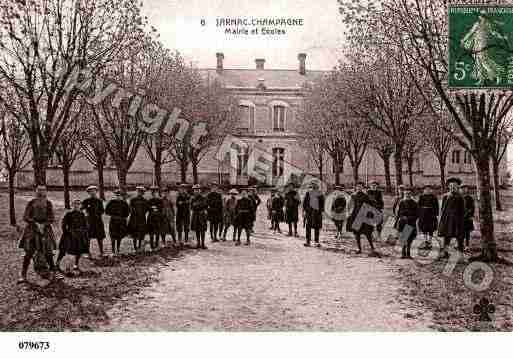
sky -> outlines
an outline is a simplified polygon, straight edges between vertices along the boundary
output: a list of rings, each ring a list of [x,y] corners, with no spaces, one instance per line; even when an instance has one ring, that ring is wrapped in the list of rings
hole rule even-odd
[[[265,68],[294,69],[298,66],[297,54],[303,52],[307,54],[306,65],[309,70],[330,70],[337,62],[343,42],[343,27],[336,0],[319,0],[315,1],[295,0],[144,0],[143,11],[150,21],[160,34],[161,41],[167,48],[178,51],[196,67],[216,67],[216,52],[224,52],[224,68],[255,68],[255,58],[265,58]],[[253,17],[303,18],[303,26],[266,26],[270,28],[280,28],[286,31],[286,35],[228,35],[224,33],[225,26],[216,26],[216,18],[250,18]],[[250,30],[254,26],[238,26]],[[262,26],[255,26],[260,33]],[[205,20],[205,26],[201,25],[201,19]]]

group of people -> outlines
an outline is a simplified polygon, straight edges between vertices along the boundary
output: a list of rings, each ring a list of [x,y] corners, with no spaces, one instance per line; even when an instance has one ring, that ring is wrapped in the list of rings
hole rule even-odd
[[[33,258],[35,270],[45,268],[57,273],[61,272],[60,263],[66,254],[75,256],[74,270],[79,271],[79,262],[82,255],[90,256],[90,244],[96,239],[101,257],[105,256],[103,242],[106,237],[103,215],[110,217],[108,229],[113,257],[119,255],[122,238],[131,237],[135,252],[145,250],[147,235],[152,251],[166,244],[166,236],[171,236],[173,246],[181,248],[188,244],[190,231],[195,232],[197,249],[206,249],[205,238],[208,230],[212,242],[226,241],[227,233],[232,227],[232,239],[236,245],[241,245],[241,235],[244,230],[246,239],[245,244],[250,245],[258,208],[261,202],[255,187],[241,190],[232,189],[224,196],[216,183],[208,187],[195,184],[190,192],[187,184],[179,185],[175,201],[171,197],[171,188],[150,187],[150,198],[145,197],[145,187],[136,186],[136,195],[130,199],[120,190],[114,191],[114,196],[106,204],[98,197],[96,185],[87,187],[88,198],[84,200],[76,199],[72,200],[72,208],[62,218],[62,234],[58,246],[52,227],[55,218],[51,201],[47,199],[46,186],[37,186],[35,198],[27,204],[23,219],[26,223],[19,246],[25,253],[19,282],[26,282],[28,266]],[[469,245],[470,233],[473,229],[474,200],[458,178],[452,178],[447,181],[449,192],[443,196],[441,209],[431,187],[426,185],[417,202],[413,197],[411,189],[400,185],[393,206],[395,221],[394,227],[400,238],[405,238],[402,253],[402,258],[411,258],[411,245],[419,232],[424,235],[424,247],[429,248],[434,232],[444,238],[443,255],[448,256],[447,249],[452,238],[456,238],[459,252]],[[341,239],[345,222],[347,232],[353,233],[358,248],[357,253],[362,253],[361,236],[365,236],[371,248],[371,254],[378,255],[374,247],[374,239],[380,239],[383,228],[384,199],[377,182],[372,182],[366,191],[364,183],[356,183],[353,193],[349,195],[342,186],[335,187],[330,200],[331,204],[329,214],[336,227],[336,238]],[[281,191],[272,188],[267,204],[268,218],[271,222],[270,230],[281,233],[280,222],[288,223],[288,236],[298,237],[299,210],[302,209],[306,241],[303,245],[310,246],[312,237],[316,247],[320,247],[319,237],[326,211],[326,199],[317,182],[312,181],[302,199],[294,184],[290,183]],[[367,214],[369,208],[381,219],[372,221],[358,219],[363,210]],[[55,249],[59,250],[56,264],[52,256]]]
[[[88,198],[83,201],[77,198],[72,201],[72,209],[66,212],[62,220],[62,234],[58,246],[52,226],[55,220],[52,202],[48,199],[45,186],[37,186],[35,198],[27,204],[23,218],[26,223],[19,245],[25,251],[19,283],[26,282],[28,268],[33,258],[35,270],[48,269],[60,278],[60,263],[67,253],[75,257],[74,271],[79,271],[79,263],[82,256],[91,257],[90,243],[96,240],[101,257],[104,257],[104,242],[106,235],[103,215],[109,216],[108,231],[111,242],[112,256],[119,255],[122,239],[128,237],[132,238],[134,252],[144,251],[147,235],[152,251],[166,244],[166,236],[171,236],[173,246],[181,248],[188,244],[190,231],[195,232],[197,249],[206,249],[205,238],[208,229],[212,242],[226,241],[227,233],[231,226],[233,230],[232,238],[236,245],[240,245],[242,230],[246,236],[245,244],[250,245],[250,237],[254,229],[257,209],[261,202],[255,187],[242,190],[239,197],[237,189],[231,189],[226,200],[216,184],[212,184],[209,191],[206,186],[194,185],[190,194],[188,184],[179,185],[178,192],[174,203],[170,195],[172,188],[159,188],[155,186],[150,188],[151,194],[150,198],[145,197],[145,187],[136,186],[136,195],[129,199],[126,194],[120,190],[115,190],[113,196],[104,207],[104,202],[97,196],[98,188],[92,185],[87,188]],[[52,253],[58,248],[58,254],[56,264]]]

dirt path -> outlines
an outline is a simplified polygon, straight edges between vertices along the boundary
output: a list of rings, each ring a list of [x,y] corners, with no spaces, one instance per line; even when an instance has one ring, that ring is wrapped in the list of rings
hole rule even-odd
[[[398,331],[429,330],[432,315],[423,308],[416,308],[410,303],[405,304],[398,294],[399,284],[391,269],[390,260],[355,256],[320,249],[303,247],[302,241],[278,234],[274,235],[267,230],[268,223],[259,223],[251,246],[234,246],[232,241],[221,243],[210,243],[207,251],[189,250],[160,273],[160,281],[136,297],[125,298],[107,314],[111,319],[101,330],[240,330],[244,331],[269,330],[388,330]]]

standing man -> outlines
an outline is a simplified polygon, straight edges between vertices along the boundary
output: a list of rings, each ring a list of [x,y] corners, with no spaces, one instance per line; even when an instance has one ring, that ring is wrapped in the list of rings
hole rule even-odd
[[[147,226],[147,215],[149,211],[148,201],[144,198],[145,188],[142,186],[137,186],[136,189],[137,193],[136,197],[132,198],[130,201],[130,217],[128,227],[133,239],[134,250],[138,251],[145,248],[142,247],[148,227]]]
[[[176,214],[176,228],[178,233],[178,237],[179,245],[182,246],[188,242],[189,229],[190,223],[190,198],[187,192],[186,193],[187,185],[182,183],[179,187],[179,191],[176,200],[176,205],[177,209]],[[181,235],[184,234],[184,237]]]
[[[276,192],[272,200],[271,206],[272,208],[272,221],[273,233],[276,233],[277,230],[281,234],[280,223],[282,220],[283,222],[283,214],[284,200],[280,193]]]
[[[50,270],[55,273],[56,269],[53,257],[53,252],[57,247],[52,225],[54,221],[54,215],[52,203],[47,198],[46,186],[40,185],[36,187],[35,198],[30,201],[26,206],[23,219],[26,223],[21,240],[19,244],[19,248],[24,249],[25,253],[22,266],[21,276],[17,283],[23,283],[27,281],[27,273],[31,260],[35,255],[45,259]],[[56,278],[63,278],[57,272]]]
[[[441,258],[448,258],[449,256],[447,248],[450,244],[452,238],[456,238],[458,245],[458,251],[462,253],[463,252],[464,230],[465,200],[459,191],[459,187],[462,181],[458,178],[451,178],[446,181],[450,191],[442,197],[442,206],[438,230],[438,236],[444,238],[442,254]]]
[[[433,234],[436,230],[438,223],[437,218],[439,214],[439,205],[437,197],[432,193],[432,189],[430,185],[425,185],[423,193],[419,198],[418,204],[419,210],[419,219],[418,224],[419,230],[424,236],[425,241],[422,249],[431,249],[431,242]]]
[[[314,240],[317,248],[321,246],[319,240],[320,229],[322,228],[322,215],[324,207],[324,195],[319,191],[317,182],[311,182],[310,189],[306,192],[305,197],[303,203],[303,210],[305,214],[306,226],[306,242],[303,246],[310,246],[311,238],[311,234],[312,228],[314,231]]]
[[[223,215],[223,200],[222,195],[219,191],[218,185],[214,183],[210,186],[213,187],[206,197],[208,208],[208,218],[210,225],[210,237],[212,242],[217,242],[220,240],[218,238],[219,228],[222,227]]]
[[[346,212],[347,202],[344,193],[339,193],[333,201],[332,208],[331,207],[332,214],[332,218],[337,230],[336,239],[342,239],[342,235],[344,222],[346,218]],[[342,186],[336,186],[334,191],[344,192],[344,187]]]
[[[470,239],[470,235],[474,228],[474,224],[473,219],[475,212],[475,204],[474,199],[471,195],[469,189],[471,188],[467,185],[465,185],[461,187],[462,189],[462,193],[464,201],[464,209],[465,207],[464,216],[464,233],[465,247],[469,249]]]
[[[165,244],[165,232],[161,231],[163,230],[163,202],[159,195],[159,188],[156,186],[151,186],[151,197],[147,202],[149,211],[148,218],[148,230],[150,238],[150,246],[152,250],[156,249],[159,246],[160,238],[162,238],[162,243]]]
[[[88,230],[88,255],[90,256],[90,243],[91,239],[96,239],[97,241],[100,253],[100,257],[104,257],[103,241],[106,237],[104,223],[102,217],[104,213],[104,208],[103,201],[97,197],[97,193],[98,187],[91,185],[86,190],[89,196],[90,197],[82,201],[81,208],[86,214]]]
[[[294,188],[294,184],[290,182],[287,186],[287,191],[285,194],[285,221],[287,222],[289,229],[288,236],[294,235],[294,237],[298,237],[297,226],[299,214],[299,207],[301,203],[300,197],[298,193]],[[291,230],[294,229],[294,232]]]
[[[171,186],[166,189],[162,189],[163,196],[162,200],[163,210],[163,218],[162,225],[163,227],[161,231],[164,235],[164,241],[166,235],[169,234],[171,235],[173,241],[173,245],[177,245],[176,237],[175,222],[176,217],[175,214],[175,210],[174,205],[170,196]]]
[[[199,184],[195,184],[193,187],[194,194],[191,203],[191,208],[192,212],[191,217],[191,230],[196,233],[197,244],[196,248],[200,249],[208,249],[205,245],[205,234],[207,230],[207,211],[208,207],[206,197],[202,192],[202,188]]]
[[[119,253],[121,240],[126,236],[128,231],[127,224],[127,219],[130,213],[130,209],[125,199],[123,199],[121,190],[114,190],[114,198],[107,203],[105,211],[105,214],[111,217],[109,224],[109,235],[111,240],[112,254],[113,256]]]
[[[370,184],[370,188],[367,192],[367,194],[371,200],[373,207],[375,208],[383,214],[384,204],[383,195],[381,191],[380,191],[378,187],[379,185],[377,181],[372,181]],[[382,221],[376,225],[376,229],[378,237],[376,238],[381,241],[381,235],[383,227],[383,221]],[[381,217],[384,218],[384,216]]]
[[[409,234],[402,246],[402,254],[401,258],[406,259],[411,259],[411,245],[416,237],[417,232],[418,206],[411,196],[411,191],[409,188],[405,188],[404,193],[404,198],[399,202],[398,207],[398,215],[399,219],[398,224],[398,229],[400,233],[407,228],[405,227],[409,225],[408,232]]]
[[[254,224],[256,220],[256,216],[258,207],[260,205],[261,201],[257,193],[257,187],[255,186],[250,188],[250,192],[248,198],[253,201],[252,220],[252,224],[250,230],[253,234],[254,232]]]
[[[237,202],[236,208],[235,210],[236,214],[237,232],[237,239],[235,245],[238,246],[241,244],[240,239],[243,228],[246,235],[246,245],[250,245],[250,234],[252,223],[253,223],[252,216],[254,206],[254,202],[250,199],[246,190],[242,190],[241,197]]]
[[[238,193],[236,189],[231,189],[229,192],[230,197],[225,200],[223,212],[224,222],[224,230],[222,238],[223,241],[226,241],[227,232],[230,226],[233,226],[233,233],[232,237],[233,241],[236,241],[237,232],[236,217],[237,195]]]
[[[356,218],[360,211],[363,205],[373,206],[373,202],[369,197],[364,191],[364,184],[360,182],[356,184],[355,193],[351,196],[350,205],[349,203],[350,213],[351,213],[347,221],[346,228],[347,226],[347,231],[352,232],[355,236],[356,241],[358,249],[357,254],[360,254],[362,252],[361,243],[361,235],[363,234],[367,239],[371,248],[371,254],[375,256],[376,252],[373,245],[372,234],[374,230],[373,226],[367,223],[363,222],[358,230],[354,225]]]

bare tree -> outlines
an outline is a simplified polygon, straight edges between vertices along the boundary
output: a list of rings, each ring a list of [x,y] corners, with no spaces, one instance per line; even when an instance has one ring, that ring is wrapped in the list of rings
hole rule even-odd
[[[392,185],[390,169],[390,160],[394,151],[394,146],[390,139],[383,136],[375,130],[374,130],[370,137],[370,146],[378,155],[382,159],[384,168],[385,180],[385,192],[390,193],[392,192]]]
[[[30,155],[30,143],[24,127],[4,110],[0,114],[1,126],[0,130],[2,151],[1,160],[8,174],[9,208],[10,224],[14,227],[16,224],[15,201],[15,178],[17,173],[29,165],[31,160]]]
[[[86,107],[83,112],[84,119],[83,122],[84,130],[81,138],[79,142],[82,155],[97,171],[99,194],[101,199],[105,200],[105,193],[104,170],[107,163],[108,153],[107,148],[102,136],[95,123],[94,115],[92,109]]]
[[[80,105],[80,108],[73,112],[70,112],[71,119],[66,128],[62,133],[54,152],[58,163],[61,168],[63,176],[63,188],[65,209],[70,209],[70,176],[71,168],[74,163],[81,155],[81,140],[84,133],[83,120],[81,117],[83,105]]]
[[[407,136],[405,143],[403,152],[403,156],[406,162],[409,181],[409,185],[412,187],[414,186],[413,173],[413,166],[416,159],[418,159],[418,155],[424,151],[426,145],[425,140],[425,134],[419,120],[410,130]]]
[[[507,150],[507,146],[513,137],[513,131],[511,125],[508,120],[501,124],[498,129],[497,133],[497,137],[495,142],[494,149],[491,155],[492,162],[492,166],[493,182],[495,199],[496,211],[503,211],[502,205],[500,189],[500,180],[499,176],[500,168],[501,163]]]
[[[424,93],[426,88],[433,88],[450,114],[450,118],[461,135],[454,137],[457,143],[471,153],[476,167],[479,199],[479,215],[482,251],[478,259],[491,262],[498,260],[497,249],[495,238],[491,194],[490,159],[495,147],[499,129],[513,105],[513,94],[509,91],[467,91],[449,92],[447,85],[449,72],[447,57],[448,44],[447,1],[441,0],[383,0],[379,12],[374,5],[371,10],[361,1],[353,1],[339,0],[344,18],[354,28],[358,28],[365,37],[372,38],[373,33],[380,34],[375,37],[376,42],[380,42],[386,33],[387,41],[397,48],[406,59],[403,72],[409,72],[415,81],[420,92],[427,97],[432,95]],[[431,86],[422,86],[426,75]],[[422,69],[423,75],[417,77],[418,69]],[[366,41],[363,37],[359,42]],[[427,100],[428,105],[433,103]]]
[[[99,0],[95,1],[71,0],[14,1],[0,0],[0,76],[7,90],[0,95],[8,110],[25,128],[31,144],[34,181],[41,184],[46,184],[46,170],[48,163],[69,120],[69,111],[79,92],[78,88],[68,85],[74,80],[78,70],[89,69],[92,76],[115,56],[119,49],[130,46],[132,35],[143,21],[140,15],[139,5],[121,0]]]
[[[371,129],[369,125],[365,121],[358,118],[351,118],[349,119],[342,120],[343,132],[343,138],[342,140],[344,148],[353,170],[353,180],[355,184],[359,181],[359,168],[366,152],[370,141]]]

